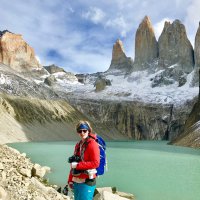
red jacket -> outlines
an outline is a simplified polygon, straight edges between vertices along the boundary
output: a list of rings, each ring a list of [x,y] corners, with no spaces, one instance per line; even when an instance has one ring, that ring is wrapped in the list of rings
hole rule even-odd
[[[80,156],[81,152],[80,153],[80,149],[85,149],[83,154],[82,157],[82,161],[79,162],[76,167],[76,170],[82,170],[95,169],[99,167],[100,161],[100,152],[99,147],[96,141],[95,142],[96,136],[95,134],[90,134],[90,137],[85,140],[87,141],[81,142],[83,141],[78,142],[75,147],[74,154]],[[89,178],[88,174],[84,172],[77,176],[77,175],[74,177],[82,178],[87,179],[85,178]],[[69,178],[68,179],[68,183],[71,182],[74,175],[72,174],[72,170],[70,170]],[[94,177],[96,177],[95,175]]]

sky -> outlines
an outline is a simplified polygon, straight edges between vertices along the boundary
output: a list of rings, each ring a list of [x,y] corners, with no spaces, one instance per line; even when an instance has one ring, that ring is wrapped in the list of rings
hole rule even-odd
[[[7,30],[17,34],[22,34],[24,40],[33,48],[38,59],[43,66],[54,64],[68,71],[75,73],[90,73],[106,71],[109,67],[111,62],[113,45],[117,39],[122,40],[126,55],[134,59],[135,43],[135,36],[137,28],[145,16],[149,16],[155,32],[156,38],[158,39],[162,31],[165,21],[173,22],[175,19],[179,19],[185,26],[188,37],[194,47],[194,40],[200,20],[200,1],[198,0],[115,0],[23,0],[0,0],[0,11],[1,15],[0,22],[0,31]]]

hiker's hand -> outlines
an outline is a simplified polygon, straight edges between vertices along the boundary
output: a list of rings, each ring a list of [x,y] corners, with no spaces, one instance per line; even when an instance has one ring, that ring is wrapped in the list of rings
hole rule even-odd
[[[75,169],[78,163],[76,162],[72,162],[71,164],[71,168]]]
[[[73,189],[73,182],[69,182],[68,185],[70,189]]]
[[[89,169],[91,170],[87,170],[88,174],[89,174],[89,178],[92,179],[94,178],[94,176],[97,172],[97,170],[95,169]]]

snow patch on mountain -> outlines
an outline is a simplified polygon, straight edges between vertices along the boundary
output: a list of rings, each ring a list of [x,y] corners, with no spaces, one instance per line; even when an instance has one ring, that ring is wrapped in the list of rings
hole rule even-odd
[[[190,87],[193,76],[194,71],[187,75],[187,82],[182,87],[178,87],[178,83],[176,82],[170,85],[159,87],[151,87],[152,78],[164,70],[160,70],[153,74],[149,74],[147,70],[143,71],[140,71],[134,72],[130,75],[126,76],[118,73],[118,75],[112,75],[111,73],[107,74],[105,72],[104,76],[107,80],[108,78],[111,82],[111,86],[106,86],[105,90],[99,92],[95,92],[94,81],[86,80],[85,84],[80,83],[76,81],[69,81],[58,79],[58,82],[61,87],[60,90],[64,90],[67,94],[71,94],[68,96],[72,98],[89,99],[103,100],[124,101],[138,101],[146,103],[172,104],[177,105],[181,105],[197,96],[199,91],[199,87]],[[94,80],[94,77],[90,77],[90,80]]]

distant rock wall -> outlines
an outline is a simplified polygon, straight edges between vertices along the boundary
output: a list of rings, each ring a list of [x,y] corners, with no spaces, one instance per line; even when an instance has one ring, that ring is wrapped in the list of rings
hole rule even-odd
[[[22,35],[18,34],[14,34],[8,31],[2,31],[4,32],[0,32],[0,62],[4,63],[4,64],[8,65],[15,70],[21,72],[26,71],[30,71],[33,69],[40,69],[42,68],[35,56],[34,49],[31,47],[23,40]]]
[[[194,103],[193,101],[186,104],[179,108],[176,108],[172,105],[146,104],[139,102],[128,102],[106,101],[84,100],[78,99],[80,100],[71,100],[70,103],[74,105],[78,110],[90,117],[90,120],[93,121],[96,126],[99,127],[99,131],[101,132],[101,127],[107,127],[108,134],[112,135],[116,132],[119,132],[131,139],[138,139],[136,140],[147,139],[153,140],[168,139],[170,140],[178,136],[183,129],[185,121],[191,110]]]

